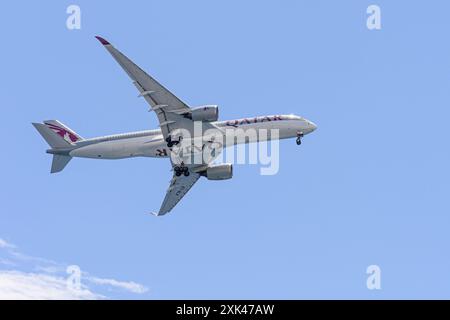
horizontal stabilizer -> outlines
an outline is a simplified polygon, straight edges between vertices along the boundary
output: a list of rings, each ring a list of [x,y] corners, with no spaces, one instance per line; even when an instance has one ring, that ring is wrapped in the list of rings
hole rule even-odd
[[[51,173],[56,173],[62,171],[72,158],[71,156],[54,154],[56,155],[53,156],[51,171]]]

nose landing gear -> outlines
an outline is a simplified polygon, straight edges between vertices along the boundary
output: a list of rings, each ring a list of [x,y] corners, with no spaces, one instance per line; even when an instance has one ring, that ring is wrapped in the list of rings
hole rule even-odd
[[[299,145],[301,145],[302,141],[300,140],[302,139],[304,135],[303,132],[297,132],[296,144]]]

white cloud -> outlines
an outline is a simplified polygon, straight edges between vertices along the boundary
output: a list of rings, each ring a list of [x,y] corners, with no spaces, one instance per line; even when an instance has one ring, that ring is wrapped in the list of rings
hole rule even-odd
[[[105,279],[94,277],[90,277],[86,279],[88,280],[95,284],[102,285],[108,285],[110,286],[119,288],[133,293],[140,294],[146,293],[149,289],[140,284],[133,282],[128,282],[118,281],[114,279]]]
[[[45,299],[101,299],[108,298],[98,293],[92,292],[106,288],[111,287],[137,294],[142,294],[148,291],[147,287],[135,282],[126,282],[113,279],[106,279],[91,275],[83,270],[80,275],[81,286],[81,290],[74,290],[69,287],[66,280],[69,275],[66,271],[68,266],[54,261],[21,253],[16,246],[0,238],[0,249],[5,249],[5,258],[0,258],[0,266],[10,268],[15,270],[0,270],[0,300],[5,299],[34,299],[38,300]],[[85,282],[89,283],[88,287]]]
[[[92,292],[88,289],[84,288],[76,291],[68,288],[66,284],[66,279],[60,277],[34,273],[29,273],[17,271],[0,271],[0,299],[4,300],[8,299],[13,300],[19,299],[23,300],[27,299],[36,300],[69,300],[101,299],[105,297]]]
[[[1,238],[0,239],[0,248],[8,249],[9,248],[14,248],[15,246],[9,243]]]
[[[11,266],[16,266],[16,263],[12,262],[11,260],[7,259],[0,258],[0,265]]]

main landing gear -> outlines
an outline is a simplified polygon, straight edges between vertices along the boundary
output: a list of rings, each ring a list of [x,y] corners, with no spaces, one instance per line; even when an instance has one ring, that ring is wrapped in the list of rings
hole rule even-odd
[[[178,137],[178,141],[176,140],[173,141],[171,136],[169,135],[166,139],[167,144],[168,148],[170,148],[174,145],[178,145],[181,142],[182,138],[181,136]]]
[[[183,162],[180,166],[175,166],[174,168],[175,174],[177,177],[182,175],[183,173],[186,177],[190,175],[188,167],[184,166]]]
[[[296,143],[297,145],[301,145],[302,141],[300,140],[302,139],[304,135],[303,132],[297,132],[297,136]]]

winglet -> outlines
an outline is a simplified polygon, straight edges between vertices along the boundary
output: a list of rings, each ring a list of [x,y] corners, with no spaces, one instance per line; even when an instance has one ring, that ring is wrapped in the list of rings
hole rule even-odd
[[[151,214],[155,216],[159,216],[159,213],[157,212],[150,212]]]
[[[95,36],[96,39],[100,41],[101,44],[106,45],[110,45],[110,43],[106,40],[103,38],[99,36]]]

